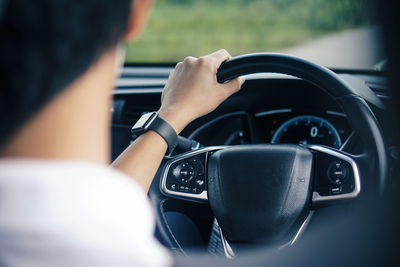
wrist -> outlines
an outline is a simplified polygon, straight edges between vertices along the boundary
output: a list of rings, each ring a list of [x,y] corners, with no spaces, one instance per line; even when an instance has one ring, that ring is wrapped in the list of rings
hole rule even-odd
[[[173,109],[161,107],[158,111],[159,117],[160,117],[164,120],[171,125],[171,126],[175,131],[178,135],[191,121],[191,119],[184,112],[180,112]]]

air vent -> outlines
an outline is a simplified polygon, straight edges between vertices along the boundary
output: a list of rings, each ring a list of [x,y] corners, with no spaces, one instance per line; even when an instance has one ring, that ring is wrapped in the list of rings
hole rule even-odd
[[[389,98],[390,96],[390,91],[389,86],[388,84],[376,83],[367,81],[366,84],[371,90],[375,92],[376,95],[380,98]]]

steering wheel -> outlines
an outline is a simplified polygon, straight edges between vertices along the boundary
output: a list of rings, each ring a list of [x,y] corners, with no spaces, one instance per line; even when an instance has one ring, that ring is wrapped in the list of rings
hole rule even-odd
[[[368,201],[370,195],[377,197],[384,192],[387,181],[387,157],[383,136],[378,122],[369,106],[359,93],[333,72],[326,68],[296,57],[282,54],[262,53],[240,56],[231,59],[222,64],[217,74],[218,81],[222,83],[242,75],[271,72],[290,75],[308,81],[327,93],[336,101],[346,115],[350,126],[360,137],[363,143],[364,150],[362,154],[351,154],[339,149],[318,145],[287,145],[283,144],[245,145],[226,147],[207,147],[175,156],[165,158],[150,188],[149,195],[157,213],[157,226],[158,236],[167,247],[185,253],[170,230],[165,217],[163,204],[170,198],[209,203],[217,222],[227,258],[236,254],[232,248],[239,244],[293,244],[311,218],[312,214],[321,206],[336,205],[356,199]]]

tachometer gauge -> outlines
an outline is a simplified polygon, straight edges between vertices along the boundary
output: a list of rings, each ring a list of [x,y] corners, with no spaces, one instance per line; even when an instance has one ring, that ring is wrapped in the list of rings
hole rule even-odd
[[[272,138],[271,143],[278,143],[301,144],[317,144],[326,145],[334,148],[338,148],[342,145],[341,139],[338,132],[332,124],[326,120],[320,117],[309,115],[304,115],[295,117],[289,120],[284,123],[277,129]]]

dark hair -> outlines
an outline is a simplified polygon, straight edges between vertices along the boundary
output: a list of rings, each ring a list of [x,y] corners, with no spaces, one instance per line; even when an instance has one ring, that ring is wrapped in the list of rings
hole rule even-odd
[[[131,0],[33,0],[7,0],[0,21],[0,147],[30,118],[64,88],[65,88],[82,74],[106,51],[118,43],[121,39],[126,29],[130,11]]]

